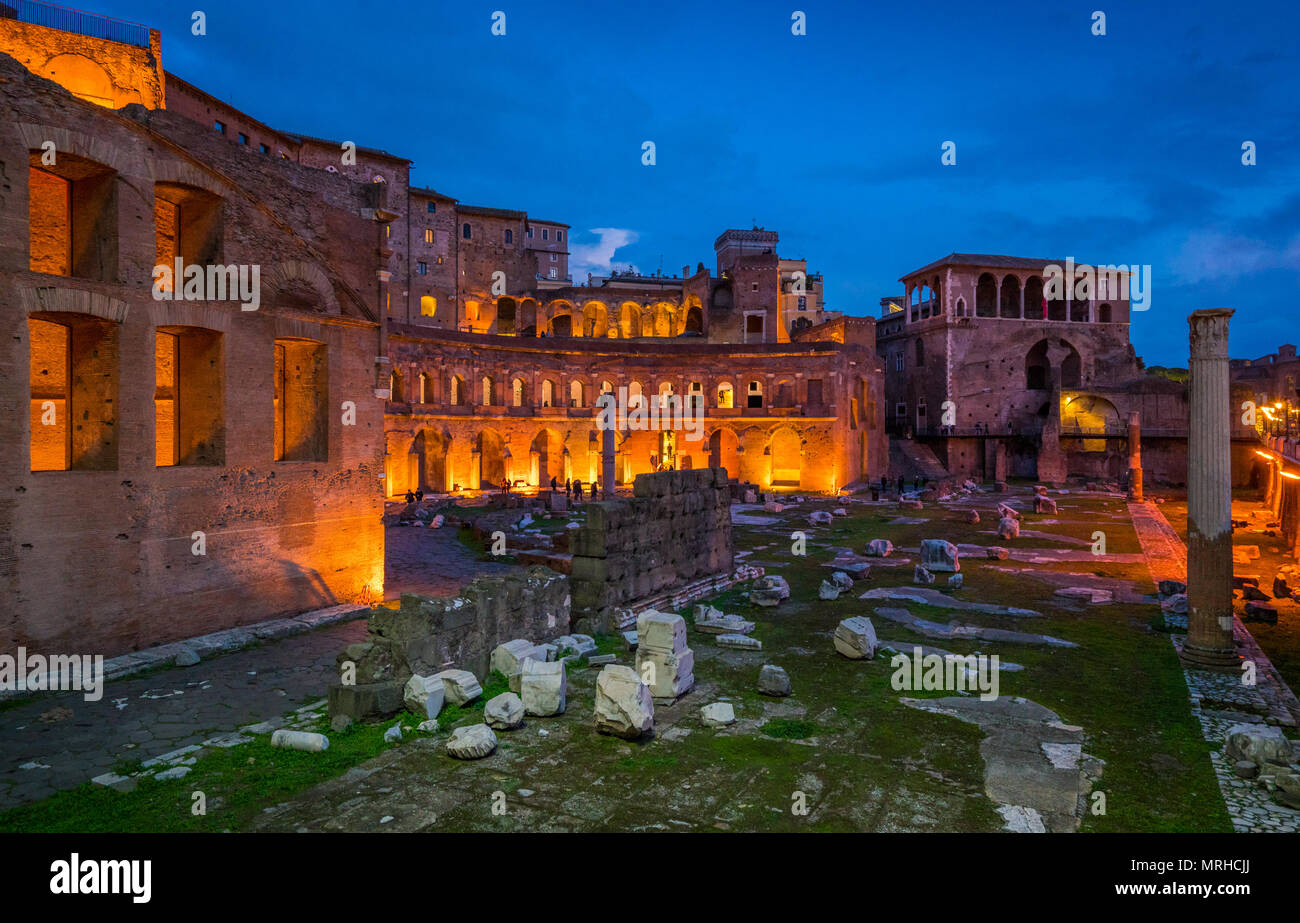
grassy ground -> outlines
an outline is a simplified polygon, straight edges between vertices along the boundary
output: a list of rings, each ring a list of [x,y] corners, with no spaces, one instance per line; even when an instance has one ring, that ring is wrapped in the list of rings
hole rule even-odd
[[[448,759],[439,746],[454,725],[481,721],[482,703],[505,687],[500,675],[488,679],[483,697],[464,709],[444,709],[435,738],[413,734],[394,746],[381,740],[391,721],[334,734],[324,755],[271,749],[267,739],[202,756],[184,781],[143,783],[128,795],[88,785],[0,816],[0,830],[243,830],[268,824],[265,807],[290,802],[267,829],[328,829],[332,820],[352,830],[437,803],[437,820],[410,821],[419,830],[595,829],[866,830],[996,831],[1003,826],[984,790],[979,727],[905,706],[891,686],[888,660],[850,661],[834,653],[829,639],[837,622],[850,615],[873,615],[876,602],[857,599],[864,586],[834,602],[819,601],[816,590],[837,547],[860,551],[871,538],[888,538],[901,548],[917,546],[921,538],[1086,552],[1096,530],[1104,531],[1110,553],[1132,554],[1141,550],[1119,500],[1069,495],[1058,517],[1025,515],[1025,528],[1080,540],[1073,544],[1032,537],[999,543],[988,520],[973,526],[932,505],[902,514],[926,523],[893,525],[896,507],[858,507],[826,528],[807,526],[808,504],[792,506],[774,525],[737,527],[737,548],[789,581],[793,596],[776,609],[755,608],[737,586],[712,603],[756,622],[763,654],[725,650],[692,630],[698,690],[676,706],[657,709],[656,737],[632,744],[595,733],[591,721],[596,668],[570,666],[570,708],[562,718],[530,719],[524,729],[501,735],[498,754],[471,764]],[[1034,565],[964,556],[962,599],[1039,609],[1046,618],[1026,620],[906,604],[919,617],[1046,633],[1078,643],[1077,649],[922,639],[895,623],[873,617],[879,636],[900,649],[927,642],[960,653],[995,653],[1026,668],[1000,674],[1002,696],[1025,696],[1085,730],[1084,751],[1106,762],[1097,790],[1106,792],[1107,814],[1084,818],[1083,831],[1227,831],[1231,830],[1169,638],[1152,627],[1155,606],[1149,603],[1085,607],[1061,601],[1047,577],[1081,573],[1134,582],[1140,592],[1153,591],[1144,566],[1099,560]],[[795,690],[788,700],[760,696],[753,687],[760,663],[783,665]],[[733,729],[703,729],[695,711],[723,696],[733,703],[740,721]],[[911,585],[910,566],[874,567],[867,587]],[[353,808],[364,784],[322,784],[369,760],[365,811]],[[500,817],[483,809],[497,790],[523,805]],[[630,662],[617,638],[598,638],[600,650]],[[799,530],[808,536],[807,556],[792,555],[790,535]],[[208,799],[207,816],[191,814],[191,793],[200,789]],[[809,801],[807,815],[790,810],[801,795]]]

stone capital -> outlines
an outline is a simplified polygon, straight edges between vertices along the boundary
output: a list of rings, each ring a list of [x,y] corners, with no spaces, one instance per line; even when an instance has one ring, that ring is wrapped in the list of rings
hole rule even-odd
[[[1228,359],[1228,337],[1229,321],[1235,312],[1233,309],[1204,309],[1193,312],[1188,319],[1190,330],[1190,359]]]

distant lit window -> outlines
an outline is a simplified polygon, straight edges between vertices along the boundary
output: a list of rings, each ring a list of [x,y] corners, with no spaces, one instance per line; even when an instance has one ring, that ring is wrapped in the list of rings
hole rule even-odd
[[[550,267],[548,275],[550,279],[554,280],[558,278],[558,271],[556,267]]]
[[[557,255],[553,253],[551,254],[550,255],[550,261],[552,262],[556,262],[557,260]]]
[[[424,236],[425,242],[430,244],[434,243],[435,238],[433,229],[425,229]]]
[[[386,238],[391,238],[391,225],[385,225],[385,234]]]
[[[797,299],[797,309],[800,311],[805,311],[807,308],[807,301],[806,296],[800,295]]]
[[[220,133],[224,135],[226,132],[226,124],[219,120],[215,120],[214,123],[214,129]]]
[[[420,303],[420,315],[432,317],[436,315],[437,302],[436,298],[429,295],[421,296]]]
[[[428,270],[428,266],[426,262],[422,261],[417,262],[416,273],[419,275],[426,275]]]

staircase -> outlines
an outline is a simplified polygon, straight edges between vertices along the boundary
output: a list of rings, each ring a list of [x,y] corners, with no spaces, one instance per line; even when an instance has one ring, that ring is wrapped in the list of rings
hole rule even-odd
[[[941,481],[950,477],[949,473],[929,446],[911,439],[890,437],[890,461],[889,476],[896,479],[901,473],[905,478],[924,477],[934,481]]]

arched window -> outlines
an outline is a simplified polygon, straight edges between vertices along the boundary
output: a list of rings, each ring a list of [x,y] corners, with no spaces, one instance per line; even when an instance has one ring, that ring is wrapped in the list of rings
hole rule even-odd
[[[723,382],[719,385],[717,391],[717,407],[723,409],[731,409],[734,405],[734,392],[731,384]]]
[[[966,316],[966,308],[964,299],[958,297],[956,304],[956,316],[961,317]]]
[[[489,376],[482,377],[482,404],[485,406],[494,406],[494,384],[493,379]]]
[[[517,407],[521,407],[525,406],[526,389],[524,381],[520,378],[515,378],[512,382],[512,406]]]
[[[418,402],[421,404],[427,403],[428,393],[428,374],[421,372],[418,377]]]
[[[570,382],[570,406],[576,408],[582,408],[584,405],[584,389],[581,381],[575,379]]]
[[[748,383],[747,394],[747,407],[752,409],[763,408],[763,391],[762,382],[757,380],[752,380]]]
[[[629,409],[644,406],[643,386],[637,381],[632,381],[628,387],[628,405]]]
[[[553,381],[546,379],[542,383],[542,407],[551,407],[555,405],[555,396],[556,387]]]
[[[464,379],[458,375],[453,375],[450,381],[450,386],[449,390],[450,402],[451,406],[462,406],[464,403]]]
[[[420,297],[420,312],[421,316],[434,317],[436,313],[437,304],[437,300],[434,296],[428,295]]]

